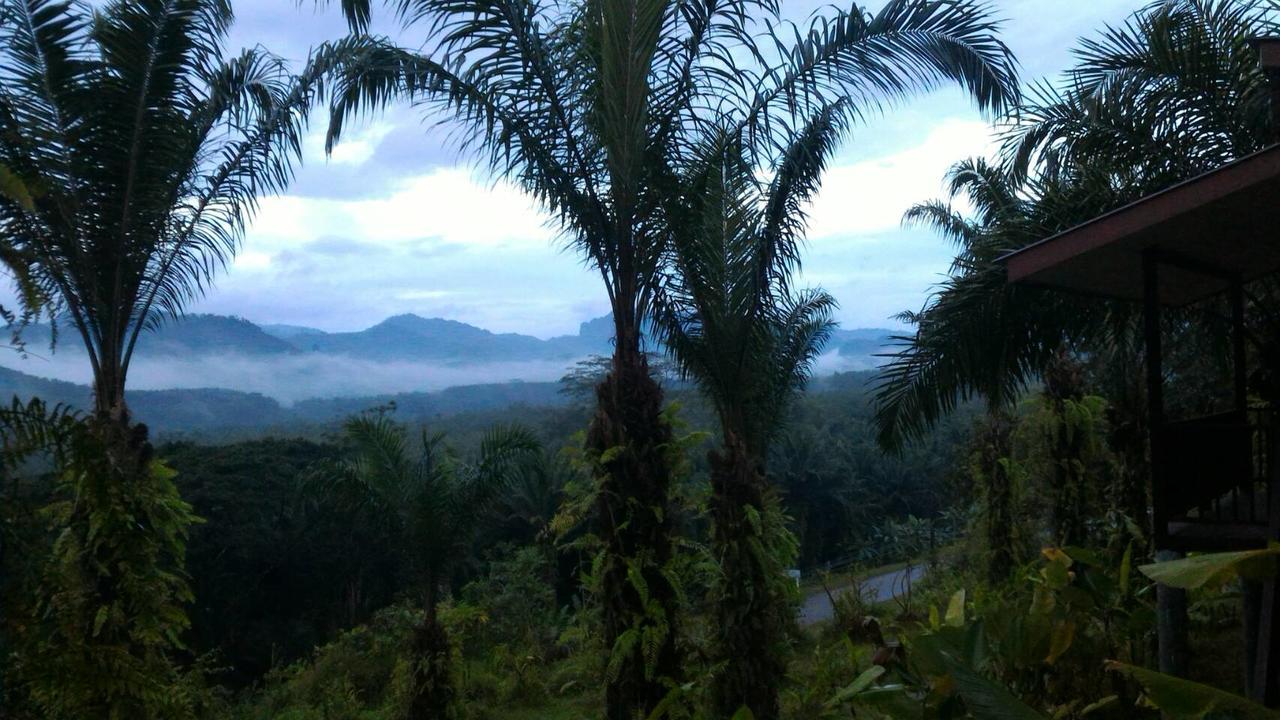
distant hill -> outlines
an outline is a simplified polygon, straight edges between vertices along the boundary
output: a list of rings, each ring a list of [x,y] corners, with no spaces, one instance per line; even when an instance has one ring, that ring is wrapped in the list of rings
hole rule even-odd
[[[139,340],[137,353],[145,357],[205,355],[231,352],[251,356],[279,355],[299,352],[293,344],[265,332],[262,328],[243,318],[206,314],[193,314],[166,322],[154,331],[146,332]],[[31,351],[44,352],[49,346],[51,328],[47,325],[36,325],[23,330],[23,339]],[[59,336],[55,352],[83,354],[83,347],[69,324],[60,323],[58,327]]]
[[[156,431],[207,430],[229,427],[265,427],[290,420],[289,413],[274,400],[259,394],[220,389],[177,389],[152,391],[131,391],[128,396],[133,416]],[[92,406],[92,393],[88,387],[72,383],[35,377],[11,369],[0,367],[0,402],[8,403],[15,396],[23,400],[38,397],[51,405],[64,405],[83,411]]]
[[[304,402],[298,412],[331,415],[355,403],[404,393],[412,404],[416,395],[432,396],[431,404],[445,402],[434,391],[451,386],[501,388],[493,382],[523,380],[526,386],[509,392],[509,402],[544,402],[546,396],[523,397],[563,375],[575,363],[590,356],[611,354],[613,325],[609,315],[581,323],[576,334],[545,339],[514,333],[496,333],[457,321],[402,314],[360,331],[330,332],[298,325],[257,325],[242,318],[213,315],[192,315],[168,322],[141,338],[131,372],[132,388],[215,388],[258,396],[243,408],[264,423],[283,416],[267,402]],[[28,327],[23,333],[31,358],[0,356],[2,365],[33,375],[85,382],[89,365],[69,325],[62,323],[57,347],[49,353],[49,326]],[[883,329],[836,329],[819,366],[822,372],[872,370],[882,363],[892,331]],[[156,417],[171,417],[175,425],[213,422],[242,399],[202,389],[185,389],[163,397],[163,402],[182,403],[182,407],[155,407]],[[41,386],[37,394],[64,399],[83,391],[68,383]]]
[[[325,331],[314,328],[302,326],[283,324],[265,324],[260,326],[264,332],[283,341],[291,343],[297,339],[327,334]]]
[[[578,352],[575,348],[530,336],[509,333],[497,334],[460,322],[405,314],[391,317],[367,329],[355,332],[295,335],[291,340],[299,350],[380,360],[431,360],[451,362],[485,362],[553,359],[573,359]]]
[[[301,424],[327,424],[367,409],[395,403],[399,416],[407,420],[421,420],[467,412],[501,409],[515,405],[558,406],[567,404],[568,399],[560,393],[558,383],[510,383],[455,387],[432,393],[408,393],[363,397],[316,399],[285,407],[273,399],[260,394],[221,389],[135,390],[127,394],[134,418],[160,433],[279,427]],[[84,385],[35,377],[0,366],[0,402],[7,404],[15,396],[23,400],[39,397],[51,405],[64,405],[83,411],[92,405],[91,390]]]
[[[871,369],[883,364],[883,358],[878,356],[894,352],[893,336],[902,334],[902,332],[885,329],[855,329],[851,330],[837,329],[832,335],[829,345],[829,350],[835,350],[841,357],[853,361],[857,367],[854,369]]]

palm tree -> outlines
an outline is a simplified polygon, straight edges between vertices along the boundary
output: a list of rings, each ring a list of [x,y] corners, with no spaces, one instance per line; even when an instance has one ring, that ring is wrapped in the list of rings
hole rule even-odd
[[[289,74],[283,61],[258,48],[227,57],[222,51],[233,17],[227,0],[114,0],[97,4],[51,0],[0,0],[0,259],[17,277],[25,320],[41,310],[71,327],[88,354],[93,380],[93,411],[76,435],[80,453],[61,458],[57,501],[45,515],[59,525],[58,541],[44,566],[43,604],[26,626],[38,641],[22,659],[40,714],[62,717],[149,717],[170,712],[177,696],[167,684],[178,676],[167,661],[186,622],[182,605],[191,599],[181,570],[191,509],[178,498],[171,473],[153,461],[145,426],[132,424],[125,396],[126,378],[139,337],[201,294],[235,251],[244,225],[260,195],[281,189],[290,178],[308,109],[321,90],[326,67],[313,63],[300,77]],[[341,44],[324,54],[330,61],[342,58]]]
[[[1162,0],[1139,12],[1125,25],[1081,42],[1080,62],[1061,88],[1042,84],[1022,109],[1007,139],[1002,164],[970,160],[951,170],[951,195],[963,194],[978,211],[971,219],[953,213],[948,202],[927,203],[908,212],[908,221],[929,225],[960,247],[950,277],[938,288],[923,311],[900,316],[918,328],[882,372],[877,413],[881,443],[891,448],[926,431],[963,398],[981,394],[993,407],[1006,406],[1050,365],[1062,347],[1133,348],[1134,314],[1123,306],[1071,299],[1029,288],[1008,286],[996,258],[1145,195],[1263,147],[1270,135],[1267,86],[1249,39],[1275,27],[1253,3],[1226,0]]]
[[[95,420],[118,439],[109,446],[126,446],[132,429],[124,392],[130,363],[142,332],[181,312],[188,302],[199,296],[235,252],[243,227],[259,196],[284,188],[298,155],[305,116],[319,89],[325,68],[312,64],[301,77],[291,75],[281,60],[258,48],[227,58],[221,49],[233,17],[226,0],[115,0],[95,9],[78,3],[49,0],[0,0],[0,165],[7,169],[5,186],[28,190],[0,194],[0,237],[24,259],[40,296],[51,303],[50,316],[64,317],[84,346],[92,366]]]
[[[823,168],[844,130],[837,107],[823,108],[783,153],[770,180],[759,182],[738,137],[717,136],[683,182],[686,206],[672,245],[672,276],[658,297],[657,313],[661,335],[687,377],[696,381],[717,411],[723,435],[722,447],[708,452],[712,483],[713,552],[720,566],[714,589],[716,654],[723,667],[715,676],[714,713],[729,718],[743,705],[759,720],[771,720],[779,715],[778,692],[786,670],[787,629],[794,618],[786,569],[795,559],[796,541],[784,525],[765,467],[769,441],[780,428],[789,402],[803,385],[834,324],[830,317],[836,301],[823,291],[792,291],[790,284],[805,226],[803,208],[815,195]]]
[[[977,210],[977,218],[955,215],[947,202],[926,203],[909,212],[906,220],[931,226],[960,247],[951,273],[921,313],[904,313],[902,318],[920,327],[882,377],[879,413],[882,443],[892,446],[927,429],[961,397],[977,392],[1000,401],[1010,400],[1045,366],[1070,330],[1124,325],[1108,313],[1091,312],[1083,323],[1076,313],[1083,305],[1058,309],[1054,296],[1007,286],[995,260],[1004,253],[1263,147],[1271,138],[1267,83],[1249,40],[1276,27],[1254,4],[1235,0],[1162,0],[1139,12],[1123,26],[1081,41],[1079,66],[1070,71],[1063,87],[1041,85],[1022,108],[1005,144],[1003,164],[971,159],[950,172],[951,194],[965,194]]]
[[[928,226],[957,245],[957,254],[948,277],[918,313],[905,312],[898,318],[917,327],[916,335],[896,338],[904,347],[892,355],[878,377],[876,417],[881,445],[897,450],[905,440],[920,437],[959,402],[978,395],[986,401],[987,419],[980,427],[975,460],[983,485],[989,558],[988,577],[993,583],[1005,580],[1012,569],[1012,480],[1009,475],[1010,412],[1018,397],[1065,344],[1078,337],[1086,326],[1090,308],[1050,293],[1008,285],[997,259],[1011,248],[1020,247],[1050,234],[1064,207],[1077,214],[1078,197],[1049,186],[1031,187],[1003,168],[978,158],[955,164],[947,177],[951,198],[963,197],[974,210],[972,218],[956,212],[949,201],[935,201],[915,206],[906,213],[906,223]]]
[[[462,462],[444,443],[444,435],[422,433],[418,446],[412,448],[408,430],[382,410],[351,417],[344,425],[344,437],[349,446],[349,456],[335,466],[322,467],[308,482],[327,500],[354,509],[361,522],[377,528],[390,540],[387,550],[399,556],[408,585],[418,596],[425,613],[413,636],[413,687],[409,715],[412,720],[433,720],[454,716],[450,641],[437,615],[438,602],[446,595],[453,572],[468,555],[480,520],[485,517],[495,499],[514,482],[519,464],[539,455],[542,446],[528,431],[515,427],[493,429],[483,438],[475,462]]]
[[[454,124],[458,137],[497,175],[516,180],[553,215],[567,241],[601,274],[612,309],[615,345],[609,373],[596,390],[597,408],[586,439],[598,475],[597,534],[605,546],[601,575],[605,641],[614,649],[606,694],[609,720],[648,715],[680,675],[675,626],[678,594],[665,567],[673,554],[668,499],[672,434],[662,415],[663,396],[647,365],[641,331],[652,308],[681,195],[680,179],[694,162],[708,130],[739,138],[753,162],[786,145],[812,111],[845,97],[839,111],[848,119],[873,110],[882,102],[949,81],[963,85],[983,108],[1004,108],[1015,93],[1014,69],[1008,51],[993,35],[995,24],[979,4],[957,1],[892,0],[874,16],[859,8],[814,19],[807,32],[780,22],[778,0],[677,1],[667,0],[399,0],[390,3],[403,21],[425,29],[431,56],[370,41],[363,62],[354,65],[336,93],[329,141],[339,139],[345,117],[405,97]],[[370,17],[370,0],[344,0],[343,7],[354,27],[363,30]]]
[[[1250,154],[1274,142],[1269,82],[1251,40],[1278,32],[1280,16],[1249,0],[1158,0],[1136,14],[1122,26],[1105,30],[1098,37],[1082,39],[1076,53],[1079,61],[1061,86],[1043,84],[1031,95],[1009,137],[1005,153],[1011,167],[1023,174],[1040,172],[1048,177],[1071,176],[1084,172],[1107,175],[1119,189],[1117,203],[1157,191]]]

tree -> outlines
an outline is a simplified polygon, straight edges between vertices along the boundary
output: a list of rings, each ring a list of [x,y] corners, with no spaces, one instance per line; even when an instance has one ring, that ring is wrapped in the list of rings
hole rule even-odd
[[[1224,0],[1162,0],[1139,12],[1126,24],[1080,43],[1079,62],[1061,87],[1041,85],[1022,107],[1005,143],[1003,163],[969,159],[950,171],[951,194],[963,194],[977,210],[976,218],[960,216],[945,202],[926,203],[909,212],[908,221],[928,224],[960,247],[951,273],[922,312],[901,316],[919,328],[888,366],[879,389],[881,441],[891,447],[926,430],[961,399],[975,393],[1004,402],[1022,392],[1064,345],[1130,348],[1131,311],[1007,284],[997,259],[1008,252],[1263,147],[1270,137],[1267,83],[1249,39],[1275,27],[1253,3]]]
[[[302,127],[328,68],[313,63],[299,76],[290,75],[283,61],[258,48],[228,58],[222,49],[233,18],[227,0],[115,0],[96,6],[52,0],[0,0],[0,167],[5,168],[4,192],[0,194],[0,260],[15,268],[27,311],[44,304],[49,317],[69,325],[84,346],[92,368],[94,404],[77,447],[102,456],[67,455],[58,500],[48,510],[63,531],[51,557],[45,594],[52,598],[35,625],[45,636],[41,678],[52,690],[39,699],[47,713],[102,717],[150,717],[162,711],[164,673],[126,670],[128,657],[153,662],[174,646],[186,622],[180,604],[188,595],[181,568],[189,509],[177,499],[170,473],[154,462],[145,426],[132,423],[124,392],[131,359],[142,332],[177,314],[207,286],[232,255],[259,195],[282,189],[300,152]],[[119,672],[95,686],[83,673],[118,668]],[[339,45],[324,57],[342,57]]]
[[[786,146],[812,111],[846,97],[838,112],[852,119],[908,92],[952,81],[964,87],[983,108],[1004,108],[1017,91],[1012,61],[984,7],[966,1],[892,0],[874,16],[857,7],[814,19],[807,32],[780,21],[778,1],[677,2],[673,0],[399,0],[389,3],[403,20],[426,29],[431,56],[370,41],[363,62],[354,64],[336,94],[329,141],[338,140],[345,117],[404,96],[454,123],[463,146],[474,149],[494,174],[516,180],[554,216],[566,239],[583,254],[605,282],[614,321],[615,346],[609,373],[596,390],[597,409],[586,438],[598,476],[597,533],[606,546],[602,569],[605,639],[616,656],[606,691],[609,720],[649,715],[681,675],[675,640],[678,591],[665,567],[672,555],[669,501],[673,436],[662,415],[663,393],[648,369],[641,330],[650,315],[682,195],[679,183],[710,130],[739,139],[753,163]],[[370,18],[369,0],[344,0],[342,5],[354,27],[363,30]]]
[[[1003,165],[994,174],[1015,192],[996,194],[1016,201],[995,206],[1017,210],[969,225],[940,205],[925,213],[940,226],[961,231],[974,239],[997,238],[981,254],[962,250],[952,274],[922,313],[908,316],[919,328],[890,364],[881,387],[881,431],[886,443],[928,427],[967,393],[1010,398],[1045,369],[1060,348],[1112,351],[1134,347],[1134,312],[1120,304],[1074,300],[1006,284],[997,257],[1259,149],[1274,140],[1268,83],[1250,39],[1276,32],[1274,10],[1240,0],[1161,0],[1136,13],[1126,24],[1080,42],[1078,63],[1061,87],[1041,85],[1021,110],[1005,144]],[[1146,464],[1142,445],[1122,431],[1126,483],[1136,482],[1132,467]],[[1263,357],[1274,357],[1274,327],[1254,336]],[[1121,400],[1141,400],[1130,378],[1121,380]],[[1145,498],[1145,492],[1129,486],[1115,494],[1132,502]],[[1128,407],[1116,414],[1129,427],[1142,410]],[[1174,594],[1162,591],[1162,617],[1179,614],[1163,599]]]
[[[744,705],[760,720],[771,720],[779,715],[778,693],[786,670],[787,629],[793,618],[790,581],[784,572],[795,561],[796,541],[784,524],[778,499],[766,479],[767,444],[780,428],[790,401],[804,384],[831,331],[834,299],[820,291],[793,291],[790,287],[805,224],[802,209],[816,193],[822,171],[843,130],[837,108],[822,108],[784,152],[771,179],[760,183],[737,137],[715,136],[683,182],[686,206],[672,245],[672,277],[658,296],[659,331],[686,376],[696,382],[718,412],[723,446],[708,452],[712,484],[713,553],[720,567],[713,587],[718,661],[724,665],[715,678],[714,713],[728,718]]]
[[[38,511],[44,537],[54,541],[30,545],[26,583],[16,588],[17,611],[5,630],[12,631],[13,646],[5,671],[17,691],[5,701],[35,716],[68,720],[90,717],[182,718],[195,716],[190,693],[184,691],[181,673],[172,663],[171,654],[188,625],[183,605],[191,599],[182,568],[188,529],[196,519],[173,487],[173,472],[154,460],[127,485],[117,482],[110,456],[94,428],[63,408],[48,409],[37,399],[24,406],[17,399],[0,413],[0,454],[5,475],[46,463],[57,469],[48,483],[52,501]]]
[[[29,194],[0,194],[0,236],[28,261],[35,284],[52,305],[51,314],[67,322],[84,345],[92,367],[95,419],[115,425],[120,439],[132,432],[124,392],[131,359],[142,332],[177,314],[208,285],[235,252],[244,224],[260,195],[282,189],[291,176],[291,162],[298,157],[305,115],[320,89],[325,68],[314,63],[300,76],[290,75],[283,61],[258,48],[227,58],[221,49],[233,17],[225,0],[116,0],[93,11],[71,2],[4,0],[0,5],[0,162]]]
[[[413,635],[413,683],[409,713],[411,720],[437,720],[454,716],[450,640],[436,613],[439,601],[447,594],[453,570],[469,555],[474,534],[496,497],[514,481],[518,464],[541,453],[540,443],[523,428],[493,428],[482,441],[475,462],[462,462],[444,443],[444,435],[422,432],[418,449],[411,448],[408,429],[394,422],[385,411],[380,410],[349,418],[344,425],[344,437],[349,446],[349,455],[339,463],[322,466],[310,481],[325,500],[354,509],[359,522],[376,528],[390,541],[388,551],[400,557],[408,585],[418,595],[424,614]]]
[[[974,210],[972,218],[957,213],[947,201],[925,202],[907,211],[906,222],[928,226],[957,245],[957,254],[948,277],[918,313],[904,312],[899,318],[918,327],[914,336],[896,338],[903,346],[882,369],[877,386],[877,422],[881,446],[897,450],[905,440],[919,438],[962,401],[978,395],[986,402],[988,416],[977,436],[974,473],[981,479],[989,556],[988,577],[992,583],[1005,581],[1012,568],[1012,485],[1009,462],[1012,409],[1018,397],[1065,344],[1085,331],[1092,306],[1036,289],[1007,285],[1002,267],[995,261],[1011,248],[1021,247],[1049,234],[1048,228],[1059,226],[1062,207],[1076,214],[1075,195],[1047,185],[1030,194],[1026,184],[1004,168],[979,158],[955,164],[947,178],[952,199],[962,196]]]

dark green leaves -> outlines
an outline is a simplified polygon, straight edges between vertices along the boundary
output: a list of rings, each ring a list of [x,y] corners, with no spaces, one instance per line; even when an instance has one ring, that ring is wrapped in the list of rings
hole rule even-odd
[[[110,402],[121,394],[132,350],[141,330],[179,312],[205,290],[235,252],[245,224],[261,194],[281,190],[291,178],[292,162],[298,159],[306,115],[337,55],[323,52],[299,77],[292,76],[279,59],[257,48],[224,62],[221,49],[232,18],[227,0],[116,0],[90,10],[78,3],[0,0],[0,166],[22,181],[25,192],[7,180],[0,196],[0,231],[15,247],[4,261],[25,263],[39,292],[30,295],[53,303],[52,312],[65,313],[87,346],[96,379]]]

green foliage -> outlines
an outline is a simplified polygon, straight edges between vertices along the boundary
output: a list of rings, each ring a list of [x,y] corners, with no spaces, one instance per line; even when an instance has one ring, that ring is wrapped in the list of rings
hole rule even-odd
[[[136,468],[123,464],[107,445],[111,436],[98,424],[55,413],[45,417],[43,406],[35,403],[3,414],[3,434],[9,463],[43,445],[54,468],[50,502],[39,512],[52,543],[39,556],[34,586],[15,588],[27,602],[20,606],[9,658],[8,679],[16,689],[18,707],[26,703],[47,718],[176,718],[193,716],[200,699],[195,695],[200,683],[188,681],[172,663],[174,653],[183,648],[179,638],[189,625],[183,606],[192,599],[183,570],[186,540],[195,517],[173,485],[174,472],[156,460],[145,460]]]
[[[53,317],[65,317],[83,341],[92,364],[98,411],[123,413],[125,379],[140,332],[176,314],[202,293],[232,255],[260,194],[281,190],[291,178],[292,162],[299,157],[307,113],[330,67],[314,62],[299,76],[290,75],[282,60],[257,47],[228,58],[222,48],[233,19],[230,4],[221,0],[115,0],[93,8],[68,2],[6,0],[0,4],[0,162],[11,192],[0,193],[0,233],[19,258]],[[331,63],[344,55],[337,49],[325,56]]]
[[[1190,590],[1205,587],[1220,587],[1230,581],[1239,578],[1256,581],[1273,580],[1277,574],[1277,560],[1280,556],[1280,545],[1273,544],[1270,548],[1261,550],[1194,555],[1186,558],[1141,566],[1139,570],[1155,582],[1172,587]]]
[[[519,648],[519,653],[541,659],[548,657],[557,651],[558,640],[562,630],[563,617],[556,605],[554,575],[554,554],[545,546],[516,547],[505,545],[493,549],[487,574],[463,587],[460,596],[468,603],[482,610],[487,620],[477,632],[468,633],[469,640],[474,639],[482,647],[496,647]]]
[[[378,527],[364,524],[348,508],[311,497],[297,479],[317,463],[338,460],[340,447],[302,440],[265,439],[225,445],[205,446],[184,442],[160,446],[156,454],[179,473],[176,482],[183,497],[206,522],[193,528],[188,545],[187,567],[197,601],[190,609],[192,627],[187,640],[195,654],[216,653],[221,671],[219,681],[234,688],[254,683],[275,665],[286,665],[309,655],[314,648],[330,640],[335,632],[369,620],[373,612],[392,603],[401,586],[397,571],[399,559]]]
[[[438,604],[448,591],[451,572],[466,555],[480,520],[491,507],[495,496],[512,483],[516,466],[541,452],[537,440],[521,427],[494,428],[482,440],[474,462],[463,462],[444,442],[444,435],[422,432],[418,450],[410,448],[408,430],[391,419],[385,407],[349,419],[344,427],[348,453],[342,461],[319,466],[309,481],[320,498],[355,510],[358,521],[382,528],[392,550],[401,558],[408,588],[421,600],[424,616],[413,632],[409,661],[411,690],[407,712],[414,717],[454,715],[453,642],[438,617]]]
[[[1155,620],[1148,589],[1132,571],[1132,550],[1117,558],[1079,548],[1045,550],[1039,565],[1028,568],[1017,580],[969,594],[961,590],[951,597],[944,613],[934,608],[924,634],[908,641],[908,655],[915,671],[932,687],[928,703],[942,709],[959,701],[975,718],[1030,717],[1081,718],[1131,717],[1128,713],[1138,698],[1137,687],[1116,682],[1103,668],[1102,659],[1118,659],[1134,665],[1148,661]]]
[[[601,485],[596,516],[606,555],[600,560],[606,642],[633,659],[610,680],[607,717],[618,720],[653,712],[664,692],[649,665],[660,664],[663,677],[678,674],[673,625],[677,590],[665,578],[672,545],[666,515],[672,477],[662,458],[671,435],[658,415],[662,395],[643,359],[640,332],[663,291],[673,244],[683,265],[687,294],[707,299],[717,273],[752,274],[721,301],[692,303],[708,326],[717,325],[707,310],[719,305],[725,322],[700,352],[685,342],[683,357],[714,361],[723,341],[737,339],[778,360],[768,372],[750,375],[720,371],[698,375],[704,386],[727,389],[740,384],[734,407],[718,402],[722,416],[745,410],[738,422],[724,424],[726,433],[753,434],[804,374],[826,330],[830,298],[805,294],[768,308],[770,320],[743,333],[741,300],[759,306],[761,281],[781,268],[770,256],[790,257],[804,222],[800,207],[811,192],[841,128],[878,104],[946,83],[958,83],[984,108],[1004,108],[1017,93],[1014,65],[982,5],[895,0],[873,15],[857,7],[815,18],[808,35],[782,26],[778,3],[750,0],[695,5],[639,0],[631,2],[525,4],[415,1],[396,4],[401,19],[426,30],[430,56],[373,40],[340,81],[331,113],[329,146],[340,137],[346,118],[402,95],[455,123],[464,144],[477,150],[493,174],[516,180],[555,217],[564,235],[599,271],[608,291],[615,328],[615,358],[597,393],[598,409],[587,439]],[[758,167],[779,167],[777,192],[756,203],[764,216],[754,232],[747,221],[716,243],[715,223],[749,203],[744,193],[699,193],[730,182],[746,188]],[[353,29],[367,29],[371,10],[369,0],[342,3]],[[730,148],[739,172],[723,178],[717,148]],[[688,322],[675,321],[673,337],[694,338]],[[742,262],[701,263],[728,250]],[[675,242],[696,226],[709,231],[692,242]],[[740,369],[760,362],[734,353]],[[743,437],[760,456],[766,448],[753,437]]]
[[[359,626],[342,634],[332,642],[316,648],[311,661],[301,661],[274,671],[268,676],[264,692],[252,703],[242,708],[239,714],[243,720],[275,720],[280,717],[295,720],[387,720],[402,717],[410,695],[408,647],[414,629],[421,621],[421,612],[402,604],[385,608],[376,614],[368,625]]]
[[[494,428],[482,439],[475,460],[467,463],[445,444],[445,436],[422,431],[416,448],[411,445],[408,428],[395,422],[385,408],[350,418],[344,426],[347,454],[340,462],[317,465],[307,481],[316,498],[355,510],[355,521],[381,527],[392,549],[403,560],[403,572],[429,607],[440,598],[449,581],[452,568],[465,557],[479,523],[498,495],[514,482],[518,466],[536,456],[542,447],[528,431],[515,427]]]
[[[1113,662],[1108,664],[1109,669],[1132,679],[1140,684],[1145,692],[1144,701],[1151,706],[1159,709],[1165,717],[1171,720],[1203,720],[1210,717],[1237,720],[1274,720],[1280,717],[1280,711],[1269,709],[1246,699],[1218,689],[1136,666]]]

